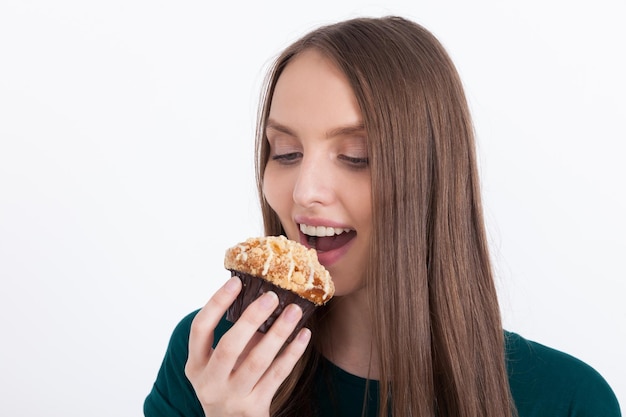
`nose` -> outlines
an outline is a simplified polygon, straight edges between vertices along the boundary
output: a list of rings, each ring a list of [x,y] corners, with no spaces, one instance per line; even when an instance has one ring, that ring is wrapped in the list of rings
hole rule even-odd
[[[312,155],[308,157],[304,156],[299,167],[299,171],[293,191],[293,197],[294,203],[302,207],[309,208],[319,205],[328,205],[332,203],[335,195],[335,188],[337,185],[333,173],[331,164],[327,162],[323,156],[316,156]]]

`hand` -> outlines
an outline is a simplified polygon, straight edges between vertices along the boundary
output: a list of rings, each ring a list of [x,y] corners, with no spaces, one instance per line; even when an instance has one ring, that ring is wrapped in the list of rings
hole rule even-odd
[[[310,339],[310,331],[306,328],[301,330],[293,341],[281,349],[302,315],[301,309],[295,305],[289,305],[264,335],[256,331],[278,305],[278,299],[275,293],[271,292],[266,293],[250,304],[230,330],[224,334],[215,349],[212,348],[214,331],[218,323],[241,290],[241,282],[237,277],[233,277],[213,295],[206,305],[197,315],[192,323],[189,342],[189,354],[185,372],[193,387],[207,417],[220,416],[237,416],[244,417],[269,416],[270,403],[280,385],[290,373],[298,360],[303,354]]]

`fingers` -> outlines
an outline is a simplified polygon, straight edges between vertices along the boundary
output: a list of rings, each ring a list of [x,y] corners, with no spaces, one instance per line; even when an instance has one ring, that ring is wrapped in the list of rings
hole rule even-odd
[[[212,348],[214,331],[224,314],[240,292],[242,287],[241,281],[234,276],[210,298],[205,306],[196,316],[191,327],[189,343],[189,355],[185,370],[205,410],[212,410],[223,416],[223,411],[232,407],[244,409],[251,407],[267,409],[280,384],[285,380],[305,350],[310,338],[310,330],[302,329],[290,344],[284,344],[303,315],[301,308],[295,305],[288,305],[264,335],[257,331],[262,323],[274,312],[278,305],[278,296],[273,292],[266,292],[249,305],[229,331],[224,334],[214,349]]]
[[[312,334],[308,328],[302,328],[292,342],[288,344],[285,348],[274,361],[257,385],[258,395],[262,398],[273,397],[279,387],[291,372],[299,359],[303,356]]]
[[[221,339],[214,351],[209,366],[209,372],[222,375],[222,374],[229,375],[235,367],[237,360],[253,337],[262,323],[268,318],[278,305],[278,297],[274,292],[269,291],[258,298],[247,307],[235,324]]]
[[[193,369],[199,367],[203,368],[210,356],[212,347],[214,330],[230,305],[231,305],[240,291],[242,286],[241,280],[236,277],[231,277],[211,298],[193,320],[190,332],[189,345],[189,355],[187,363],[187,368]]]
[[[242,390],[242,392],[248,392],[252,390],[263,375],[267,372],[279,351],[284,346],[286,339],[290,336],[298,322],[302,316],[302,310],[297,306],[292,304],[287,306],[283,312],[270,328],[263,338],[250,350],[245,358],[237,369],[233,376],[233,380]]]

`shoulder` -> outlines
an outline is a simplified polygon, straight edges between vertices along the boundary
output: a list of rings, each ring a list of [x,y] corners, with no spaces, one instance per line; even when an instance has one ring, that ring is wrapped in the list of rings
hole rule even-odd
[[[616,396],[604,378],[594,369],[584,362],[568,354],[522,337],[515,333],[505,332],[507,367],[511,391],[520,417],[535,416],[604,416],[617,417],[621,416]]]

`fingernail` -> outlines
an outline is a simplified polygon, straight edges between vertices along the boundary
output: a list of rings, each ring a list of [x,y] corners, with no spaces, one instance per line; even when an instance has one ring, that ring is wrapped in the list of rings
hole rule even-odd
[[[230,293],[236,293],[239,289],[241,281],[238,277],[231,277],[226,283],[224,286],[225,291],[229,292]]]
[[[287,321],[292,323],[296,322],[301,318],[302,314],[302,310],[297,306],[293,304],[291,304],[286,307],[284,312],[284,316]]]
[[[278,299],[277,294],[272,291],[268,291],[261,296],[260,302],[261,306],[267,309],[272,308],[274,307]]]
[[[303,328],[298,334],[296,338],[296,341],[303,344],[307,344],[309,341],[311,337],[311,331],[307,328]]]

